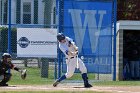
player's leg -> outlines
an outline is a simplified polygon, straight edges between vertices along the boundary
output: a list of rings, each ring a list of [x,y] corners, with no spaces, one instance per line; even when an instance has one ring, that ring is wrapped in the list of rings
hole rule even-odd
[[[4,78],[4,75],[0,75],[0,86],[2,86],[2,84],[1,83]]]
[[[6,84],[10,79],[12,75],[10,74],[12,73],[6,73],[5,72],[4,77],[0,83],[0,86],[8,86],[8,84]]]
[[[80,70],[82,74],[82,78],[84,82],[84,87],[87,88],[89,88],[93,86],[90,84],[89,85],[87,73],[87,69],[85,65],[81,59],[79,57],[79,70]]]
[[[61,81],[66,79],[66,76],[64,75],[62,76],[53,83],[53,86],[56,87]]]
[[[134,62],[136,61],[130,61],[130,67],[131,75],[131,79],[135,79],[134,70]]]
[[[136,78],[138,81],[139,77],[139,67],[140,69],[139,65],[139,61],[136,61],[135,64],[135,68]]]
[[[73,58],[73,59],[66,60],[67,66],[67,73],[59,78],[59,79],[54,82],[53,86],[56,87],[61,81],[67,79],[65,78],[69,78],[73,76],[75,69],[76,65],[75,60],[77,60]]]

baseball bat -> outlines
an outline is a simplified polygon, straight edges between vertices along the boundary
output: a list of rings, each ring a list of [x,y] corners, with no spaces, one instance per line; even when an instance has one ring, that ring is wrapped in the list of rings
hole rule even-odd
[[[79,69],[79,64],[78,55],[77,53],[77,57],[76,64],[77,62],[76,68]]]

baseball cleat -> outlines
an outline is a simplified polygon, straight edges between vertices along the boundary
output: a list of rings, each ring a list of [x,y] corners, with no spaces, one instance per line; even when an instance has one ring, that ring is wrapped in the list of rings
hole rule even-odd
[[[8,86],[8,84],[0,83],[0,87],[4,86]]]
[[[92,87],[92,85],[88,83],[88,84],[83,85],[85,86],[83,87],[88,88]]]
[[[53,85],[55,87],[61,82],[55,81]]]

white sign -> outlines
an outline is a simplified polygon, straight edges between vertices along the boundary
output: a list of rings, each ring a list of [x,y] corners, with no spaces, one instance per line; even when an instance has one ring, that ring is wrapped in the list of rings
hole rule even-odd
[[[40,57],[55,58],[57,57],[57,39],[56,37],[57,33],[57,29],[53,29],[39,28],[17,28],[17,56],[20,57]]]

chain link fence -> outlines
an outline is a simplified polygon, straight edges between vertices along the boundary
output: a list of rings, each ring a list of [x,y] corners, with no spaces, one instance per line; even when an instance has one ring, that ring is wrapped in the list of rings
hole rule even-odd
[[[116,76],[116,66],[115,59],[116,61],[115,54],[115,48],[116,44],[115,37],[116,36],[115,29],[116,11],[114,5],[115,5],[114,0],[99,0],[101,1],[95,0],[60,0],[59,5],[59,32],[61,32],[70,37],[74,39],[74,40],[78,46],[79,51],[80,49],[79,56],[84,56],[84,60],[83,60],[87,68],[89,73],[91,73],[92,80],[115,80]],[[66,67],[65,58],[61,52],[59,52],[59,65],[62,65],[62,71],[66,72]],[[57,68],[61,70],[61,67]]]
[[[28,34],[29,36],[32,35],[31,31],[27,28],[38,29],[56,29],[56,5],[56,0],[0,0],[0,56],[4,53],[11,51],[10,52],[11,56],[12,54],[12,62],[17,66],[22,68],[26,68],[30,70],[34,69],[33,68],[37,69],[31,73],[30,73],[29,77],[34,77],[35,73],[37,74],[35,75],[45,78],[50,78],[54,79],[55,77],[54,71],[55,65],[54,66],[56,58],[48,57],[39,57],[30,55],[25,57],[19,56],[18,55],[18,47],[21,45],[17,44],[19,42],[18,37],[18,29],[26,28],[29,32]],[[24,40],[19,43],[21,44],[24,46],[24,45],[26,41],[24,41]],[[9,32],[9,27],[10,25],[11,29],[10,33]],[[38,36],[34,38],[37,41]],[[49,53],[50,51],[44,50],[44,51]],[[26,48],[20,48],[24,50],[24,49]],[[38,51],[38,49],[34,50],[37,51]],[[10,37],[9,38],[9,33],[10,35]],[[36,72],[35,71],[38,71],[38,73]],[[11,9],[11,11],[8,10]],[[10,19],[11,21],[11,22],[9,21]],[[41,30],[40,33],[42,33]],[[40,37],[42,36],[40,35],[39,35]],[[29,51],[27,50],[25,50],[25,51]],[[23,32],[24,34],[24,29]],[[10,48],[9,46],[10,44]]]
[[[56,36],[57,32],[57,29],[59,29],[59,32],[63,32],[68,35],[70,35],[69,32],[63,30],[71,29],[72,27],[68,25],[64,25],[67,23],[67,19],[65,15],[64,16],[65,12],[67,15],[67,9],[64,9],[65,6],[67,8],[64,3],[64,0],[0,0],[0,55],[1,55],[6,52],[10,52],[11,56],[12,54],[13,63],[18,66],[22,68],[27,68],[27,71],[29,68],[29,77],[33,77],[38,76],[40,77],[52,79],[57,78],[58,74],[62,73],[61,69],[62,65],[57,63],[57,54],[56,52],[54,57],[53,53],[53,49],[57,51],[57,42],[56,40],[52,41],[55,37],[51,36]],[[107,73],[106,75],[97,73],[96,75],[92,73],[91,73],[89,78],[92,80],[96,79],[99,80],[101,76],[102,78],[103,76],[106,80],[109,76],[109,79],[113,77],[113,70],[111,70],[111,75],[110,77]],[[105,52],[107,51],[101,49],[101,46],[106,43],[102,43],[101,45],[98,45],[100,48],[97,55],[93,56],[101,56],[93,60],[98,59],[102,56],[105,56],[103,55],[98,55],[99,54],[103,54],[100,52]],[[114,68],[113,67],[112,63],[113,58],[113,54],[108,56],[110,57],[109,62],[110,67],[109,70]],[[107,40],[112,40],[113,37],[113,33],[109,35],[102,35],[102,37],[106,37],[111,38]],[[109,26],[112,26],[114,20],[112,17]],[[110,47],[113,48],[113,41],[111,41],[111,43]],[[55,48],[54,46],[48,47],[45,51],[46,47],[50,45],[55,45]],[[77,76],[79,80],[79,76],[76,75],[73,79],[77,79]],[[106,12],[99,11],[101,15],[105,13]],[[61,54],[60,56],[59,54],[58,58],[62,58],[61,60],[63,59]],[[88,0],[91,2],[97,1],[95,0]],[[110,14],[114,11],[108,10]],[[53,55],[50,56],[46,55],[49,53]],[[113,15],[109,15],[110,17],[114,16],[114,13]],[[101,39],[100,43],[105,39]],[[72,9],[74,5],[75,4],[72,4]],[[109,51],[114,52],[112,49]],[[81,0],[75,0],[79,2]],[[112,9],[112,5],[109,3]],[[85,11],[86,14],[89,11]],[[96,29],[94,26],[92,29],[94,28],[94,30]],[[65,0],[68,1],[72,1],[70,0]],[[8,30],[11,28],[11,31]],[[45,34],[45,33],[49,33],[50,34]],[[106,1],[110,1],[112,0],[108,0]],[[78,5],[75,7],[79,7]],[[39,39],[43,38],[43,40]],[[38,44],[40,45],[42,46],[38,46]],[[91,61],[90,59],[89,57],[89,61]],[[57,75],[57,71],[59,72]],[[84,18],[84,16],[81,17]],[[114,29],[113,26],[112,29]],[[44,46],[43,48],[41,47]],[[98,68],[101,66],[97,67]]]

